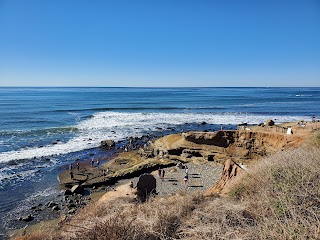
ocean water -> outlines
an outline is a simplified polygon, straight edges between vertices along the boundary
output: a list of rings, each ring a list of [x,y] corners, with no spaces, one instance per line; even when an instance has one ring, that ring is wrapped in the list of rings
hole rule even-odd
[[[207,123],[204,128],[211,130],[216,130],[222,125],[227,128],[234,128],[237,124],[245,122],[252,124],[260,123],[270,118],[279,123],[289,121],[310,120],[313,115],[320,116],[320,88],[0,88],[0,214],[3,218],[19,213],[23,208],[27,208],[31,199],[49,195],[54,196],[59,190],[56,176],[64,165],[77,159],[84,160],[95,154],[104,154],[97,149],[101,140],[108,139],[119,141],[131,136],[140,136],[149,132],[157,132],[171,127],[177,131],[183,131],[195,129],[203,122]]]

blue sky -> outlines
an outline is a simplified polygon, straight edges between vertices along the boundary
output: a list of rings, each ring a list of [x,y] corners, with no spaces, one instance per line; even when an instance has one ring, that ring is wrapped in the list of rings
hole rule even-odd
[[[168,87],[207,86],[320,86],[320,0],[269,0],[253,1],[240,0],[229,1],[199,0],[149,0],[143,1],[135,0],[95,1],[69,0],[65,1],[0,0],[0,86],[127,86],[137,87],[142,86],[155,87],[164,86]]]

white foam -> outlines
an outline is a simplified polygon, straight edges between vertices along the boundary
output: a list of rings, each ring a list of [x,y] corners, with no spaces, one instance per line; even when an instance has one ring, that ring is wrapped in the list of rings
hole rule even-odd
[[[53,145],[48,145],[41,148],[33,147],[35,148],[21,149],[17,151],[0,152],[0,163],[21,159],[28,159],[36,157],[49,156],[57,154],[64,154],[83,150],[99,146],[101,140],[107,139],[120,140],[130,136],[140,136],[150,130],[156,130],[156,127],[163,127],[188,123],[200,123],[204,121],[210,124],[239,124],[245,122],[252,124],[263,122],[267,119],[277,119],[276,122],[286,122],[297,121],[308,117],[303,116],[275,116],[257,115],[242,113],[147,113],[101,112],[96,114],[91,118],[83,121],[75,126],[79,131],[75,137],[64,143]],[[115,134],[110,131],[115,131]]]

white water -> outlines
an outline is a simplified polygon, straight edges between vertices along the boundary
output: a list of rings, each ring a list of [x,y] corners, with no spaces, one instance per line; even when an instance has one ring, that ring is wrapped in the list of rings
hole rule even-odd
[[[205,113],[131,113],[109,112],[101,112],[96,114],[91,118],[80,122],[74,127],[80,129],[76,136],[67,142],[54,145],[48,145],[41,148],[36,147],[21,149],[17,151],[0,152],[0,163],[7,162],[14,160],[28,159],[69,153],[91,148],[99,146],[101,140],[107,139],[118,140],[122,140],[131,136],[140,136],[149,131],[156,130],[156,126],[164,128],[170,126],[178,125],[186,123],[200,123],[204,121],[210,124],[239,124],[245,122],[252,124],[256,124],[263,122],[267,119],[276,119],[276,123],[285,122],[290,122],[309,118],[305,116],[276,116],[256,115],[240,113],[223,113],[219,114]],[[115,130],[115,133],[110,132]]]

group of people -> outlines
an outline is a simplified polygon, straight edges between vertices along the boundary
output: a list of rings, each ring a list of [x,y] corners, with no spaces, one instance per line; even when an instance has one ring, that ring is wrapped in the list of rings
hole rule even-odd
[[[187,165],[183,165],[184,172],[184,176],[183,180],[185,185],[189,184],[188,183],[189,173],[189,169]],[[161,180],[162,178],[162,182],[164,180],[165,172],[165,170],[160,168],[160,166],[158,170],[158,175]]]
[[[74,177],[73,170],[73,166],[71,163],[69,166],[70,176],[70,177],[73,181]],[[76,164],[77,171],[79,172],[80,170],[80,164],[78,161]]]
[[[100,164],[99,158],[96,162],[96,167],[99,168]],[[94,161],[92,158],[91,162],[91,166],[94,167]]]

